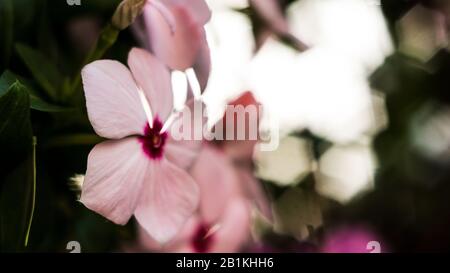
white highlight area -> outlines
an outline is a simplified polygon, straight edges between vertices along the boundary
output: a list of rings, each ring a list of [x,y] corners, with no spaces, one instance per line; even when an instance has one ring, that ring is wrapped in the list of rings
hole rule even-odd
[[[178,71],[173,71],[171,75],[172,86],[174,98],[174,108],[179,111],[183,108],[186,101],[188,86],[188,82],[185,73]]]
[[[253,56],[254,42],[252,34],[252,28],[250,22],[246,16],[237,12],[222,7],[215,9],[215,5],[211,5],[214,15],[206,26],[207,37],[211,53],[212,68],[207,88],[202,96],[208,108],[208,114],[212,125],[221,118],[226,102],[243,92],[249,90],[246,81],[246,75],[248,72],[248,66]],[[216,2],[214,0],[209,2]]]
[[[294,131],[307,128],[316,135],[333,142],[334,146],[317,161],[312,162],[303,146],[294,152],[282,145],[277,150],[259,159],[260,166],[259,175],[288,186],[309,172],[317,173],[318,189],[321,193],[342,202],[346,202],[359,193],[372,186],[375,164],[369,144],[373,136],[386,124],[379,121],[380,117],[385,117],[384,101],[382,97],[376,97],[369,87],[368,77],[393,51],[393,44],[378,1],[368,0],[307,0],[297,1],[288,8],[287,15],[289,26],[295,36],[311,47],[301,54],[270,36],[254,56],[254,42],[250,23],[246,17],[230,9],[237,7],[245,7],[249,2],[240,1],[210,0],[210,7],[215,13],[207,28],[207,32],[212,54],[212,71],[210,81],[204,97],[212,123],[221,118],[226,101],[249,89],[264,107],[262,125],[266,115],[278,117],[281,136],[285,136]],[[297,143],[293,141],[290,146],[296,147]]]
[[[357,195],[365,191],[373,188],[373,171],[375,167],[375,161],[369,145],[352,145],[350,146],[334,146],[324,154],[319,163],[319,176],[316,185],[316,189],[321,195],[326,196],[342,203],[347,202]]]
[[[368,0],[328,0],[324,1],[310,0],[301,0],[292,5],[288,11],[288,16],[291,28],[295,35],[306,43],[312,46],[321,46],[330,47],[337,50],[336,54],[347,57],[351,62],[355,62],[362,65],[369,73],[382,64],[385,57],[393,52],[393,45],[380,6]]]
[[[311,49],[304,53],[298,54],[276,41],[272,40],[267,42],[252,62],[250,79],[251,89],[262,102],[268,111],[273,111],[280,120],[280,128],[285,132],[308,128],[318,135],[335,142],[350,142],[356,140],[374,127],[373,108],[369,86],[364,72],[355,64],[342,57],[333,50],[328,48],[318,47]]]

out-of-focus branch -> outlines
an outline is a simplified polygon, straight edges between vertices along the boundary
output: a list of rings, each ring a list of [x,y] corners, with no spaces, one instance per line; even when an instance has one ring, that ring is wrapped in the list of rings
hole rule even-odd
[[[266,23],[268,28],[276,35],[281,39],[289,43],[301,52],[306,51],[310,47],[293,35],[289,30],[289,26],[285,16],[282,10],[278,0],[250,0],[250,4],[256,11],[261,18]]]

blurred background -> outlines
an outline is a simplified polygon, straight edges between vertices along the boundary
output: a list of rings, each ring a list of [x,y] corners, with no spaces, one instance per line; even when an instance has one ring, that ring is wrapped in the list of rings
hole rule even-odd
[[[207,106],[210,124],[214,124],[222,118],[225,105],[246,91],[250,91],[256,100],[264,106],[262,124],[268,116],[279,118],[280,145],[274,152],[262,152],[256,148],[250,163],[251,176],[256,180],[271,212],[271,220],[257,213],[252,214],[249,237],[234,251],[253,252],[380,252],[437,252],[450,250],[450,60],[448,39],[450,26],[450,2],[442,0],[207,0],[213,15],[205,27],[211,55],[211,71],[203,98]],[[77,201],[82,176],[86,171],[87,153],[101,140],[94,132],[87,118],[83,93],[77,82],[83,62],[116,9],[119,0],[81,0],[80,6],[71,6],[64,0],[0,0],[0,217],[1,251],[65,252],[68,241],[79,241],[83,252],[158,251],[162,249],[135,247],[140,236],[134,219],[124,226],[118,226],[89,210]],[[140,44],[131,27],[119,32],[117,39],[104,53],[102,58],[118,60],[125,63],[130,49]],[[186,96],[182,80],[174,71],[175,105],[181,109]],[[367,243],[379,242],[379,249],[373,249]]]

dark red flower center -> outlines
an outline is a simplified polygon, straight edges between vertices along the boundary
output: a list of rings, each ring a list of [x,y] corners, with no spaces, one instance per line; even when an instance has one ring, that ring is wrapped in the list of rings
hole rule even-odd
[[[205,253],[209,251],[210,251],[214,238],[214,234],[208,234],[211,230],[209,225],[205,224],[200,224],[197,228],[192,239],[192,246],[195,252],[200,253]]]
[[[152,129],[147,123],[144,130],[144,135],[139,137],[142,144],[143,149],[146,155],[153,159],[161,159],[163,154],[164,148],[165,143],[168,136],[168,132],[161,132],[163,125],[161,121],[157,118],[154,118]]]

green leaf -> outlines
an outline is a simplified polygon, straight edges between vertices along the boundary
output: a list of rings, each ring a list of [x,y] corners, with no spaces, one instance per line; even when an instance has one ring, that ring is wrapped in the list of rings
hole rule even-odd
[[[16,82],[11,85],[6,93],[0,96],[0,167],[1,165],[0,175],[23,160],[29,153],[32,141],[32,132],[30,120],[30,101],[28,93],[19,82]]]
[[[126,28],[134,22],[136,18],[142,11],[146,3],[146,0],[123,0],[118,6],[111,20],[113,26],[121,30]]]
[[[14,18],[12,0],[2,0],[0,3],[0,63],[0,71],[8,65],[11,54],[13,37]]]
[[[34,78],[39,84],[47,93],[48,96],[54,101],[60,101],[61,90],[60,90],[62,86],[63,76],[59,71],[55,64],[52,63],[48,58],[38,51],[27,46],[22,44],[17,44],[16,47],[17,52],[31,72]]]
[[[27,246],[33,218],[35,204],[36,184],[36,170],[35,137],[33,144],[31,154],[10,173],[6,176],[4,180],[0,197],[0,251],[5,252],[18,251],[22,250]]]
[[[39,97],[33,94],[30,89],[30,106],[32,109],[44,112],[59,112],[68,111],[72,109],[68,108],[49,103],[45,101]]]
[[[0,77],[0,96],[8,91],[9,86],[10,86],[16,82],[20,82],[27,91],[30,97],[30,105],[31,109],[32,109],[44,112],[57,112],[68,111],[72,109],[53,104],[48,102],[41,98],[37,92],[33,89],[31,84],[13,73],[9,71],[5,71]]]
[[[0,97],[0,163],[2,167],[0,174],[0,251],[5,252],[18,251],[23,250],[26,245],[34,209],[36,173],[35,162],[35,141],[33,141],[30,117],[29,95],[22,85],[17,82],[10,86],[9,90]]]

